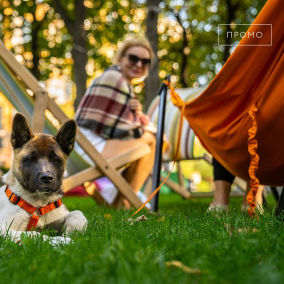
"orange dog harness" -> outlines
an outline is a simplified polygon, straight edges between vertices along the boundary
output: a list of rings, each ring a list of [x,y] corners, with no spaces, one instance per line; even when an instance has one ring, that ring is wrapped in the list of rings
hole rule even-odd
[[[14,204],[15,205],[17,205],[32,215],[30,219],[26,231],[30,231],[34,228],[35,228],[39,220],[40,216],[35,215],[34,213],[37,209],[41,216],[46,214],[62,205],[62,200],[60,199],[43,207],[35,207],[28,203],[19,196],[15,194],[9,189],[8,185],[6,185],[6,188],[5,192],[10,202]]]

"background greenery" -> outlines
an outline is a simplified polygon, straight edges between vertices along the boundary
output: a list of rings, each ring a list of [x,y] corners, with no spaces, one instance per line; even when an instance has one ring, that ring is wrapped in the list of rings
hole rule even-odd
[[[237,40],[227,41],[226,31],[240,32],[240,28],[237,24],[251,24],[267,0],[148,0],[32,0],[0,0],[0,37],[8,48],[15,54],[16,59],[26,66],[34,75],[37,79],[44,82],[57,74],[62,74],[77,84],[77,101],[74,87],[68,102],[61,107],[69,117],[73,117],[74,113],[73,105],[77,106],[86,88],[90,81],[101,74],[105,68],[109,66],[116,50],[121,45],[124,38],[136,34],[146,34],[150,41],[157,52],[157,60],[158,68],[153,70],[146,82],[137,82],[133,88],[146,109],[155,95],[160,81],[150,81],[159,75],[160,80],[170,73],[173,86],[178,87],[196,87],[207,85],[217,74],[233,51],[234,47],[218,45],[218,39],[220,44],[237,44]],[[181,166],[186,179],[190,179],[193,171],[198,171],[203,178],[197,189],[202,191],[212,189],[212,168],[203,161],[192,162],[184,161]],[[200,145],[195,143],[195,153],[201,155],[204,151]],[[218,30],[220,24],[227,24],[222,29]],[[149,33],[154,24],[155,29]],[[150,15],[156,14],[156,18]]]
[[[228,28],[234,31],[238,31],[236,24],[251,24],[267,0],[191,0],[187,1],[179,0],[152,1],[140,0],[84,0],[62,0],[58,1],[46,0],[0,0],[0,36],[4,41],[6,46],[15,53],[17,59],[28,67],[38,80],[46,80],[57,67],[63,73],[73,78],[74,50],[85,52],[87,57],[86,68],[88,78],[97,77],[111,62],[113,55],[125,36],[134,33],[145,33],[147,13],[155,8],[159,13],[157,26],[158,46],[159,74],[162,79],[168,72],[173,75],[172,82],[179,87],[196,87],[208,84],[218,72],[233,50],[231,47],[218,46],[218,24],[229,24]],[[144,82],[135,87],[136,94],[143,93]],[[79,29],[72,28],[72,24],[81,16]],[[220,33],[220,43],[225,43],[225,29]],[[78,32],[82,34],[81,42],[75,42]],[[57,9],[60,3],[62,9]]]

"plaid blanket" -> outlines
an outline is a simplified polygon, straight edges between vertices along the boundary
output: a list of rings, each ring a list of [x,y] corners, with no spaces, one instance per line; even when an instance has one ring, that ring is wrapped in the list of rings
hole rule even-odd
[[[87,90],[75,114],[75,119],[78,125],[91,130],[96,134],[106,139],[111,139],[138,138],[142,136],[143,132],[140,119],[128,106],[128,100],[135,97],[131,86],[123,76],[118,66],[112,66],[104,71],[102,75],[94,80]]]

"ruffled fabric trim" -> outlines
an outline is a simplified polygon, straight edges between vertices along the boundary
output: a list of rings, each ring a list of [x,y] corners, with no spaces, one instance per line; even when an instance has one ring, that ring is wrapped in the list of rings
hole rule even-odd
[[[250,154],[250,164],[249,168],[250,184],[251,188],[250,191],[247,196],[247,201],[249,206],[248,212],[251,218],[252,217],[256,216],[255,208],[256,208],[255,196],[256,196],[259,185],[259,181],[256,176],[256,173],[258,169],[259,160],[259,156],[257,152],[258,143],[255,137],[257,132],[256,112],[258,111],[257,107],[254,105],[249,109],[249,114],[252,119],[253,124],[252,126],[248,131],[249,138],[248,139],[248,150]]]

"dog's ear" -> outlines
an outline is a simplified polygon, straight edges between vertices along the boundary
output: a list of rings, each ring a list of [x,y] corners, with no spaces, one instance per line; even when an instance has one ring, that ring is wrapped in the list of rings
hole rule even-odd
[[[12,126],[11,143],[13,148],[16,149],[21,147],[26,143],[32,138],[34,137],[34,136],[27,121],[27,120],[23,114],[19,113],[17,113],[14,117],[13,121]]]
[[[57,132],[55,136],[54,137],[64,152],[68,155],[71,153],[74,147],[76,135],[77,128],[75,120],[72,119],[65,122]]]

